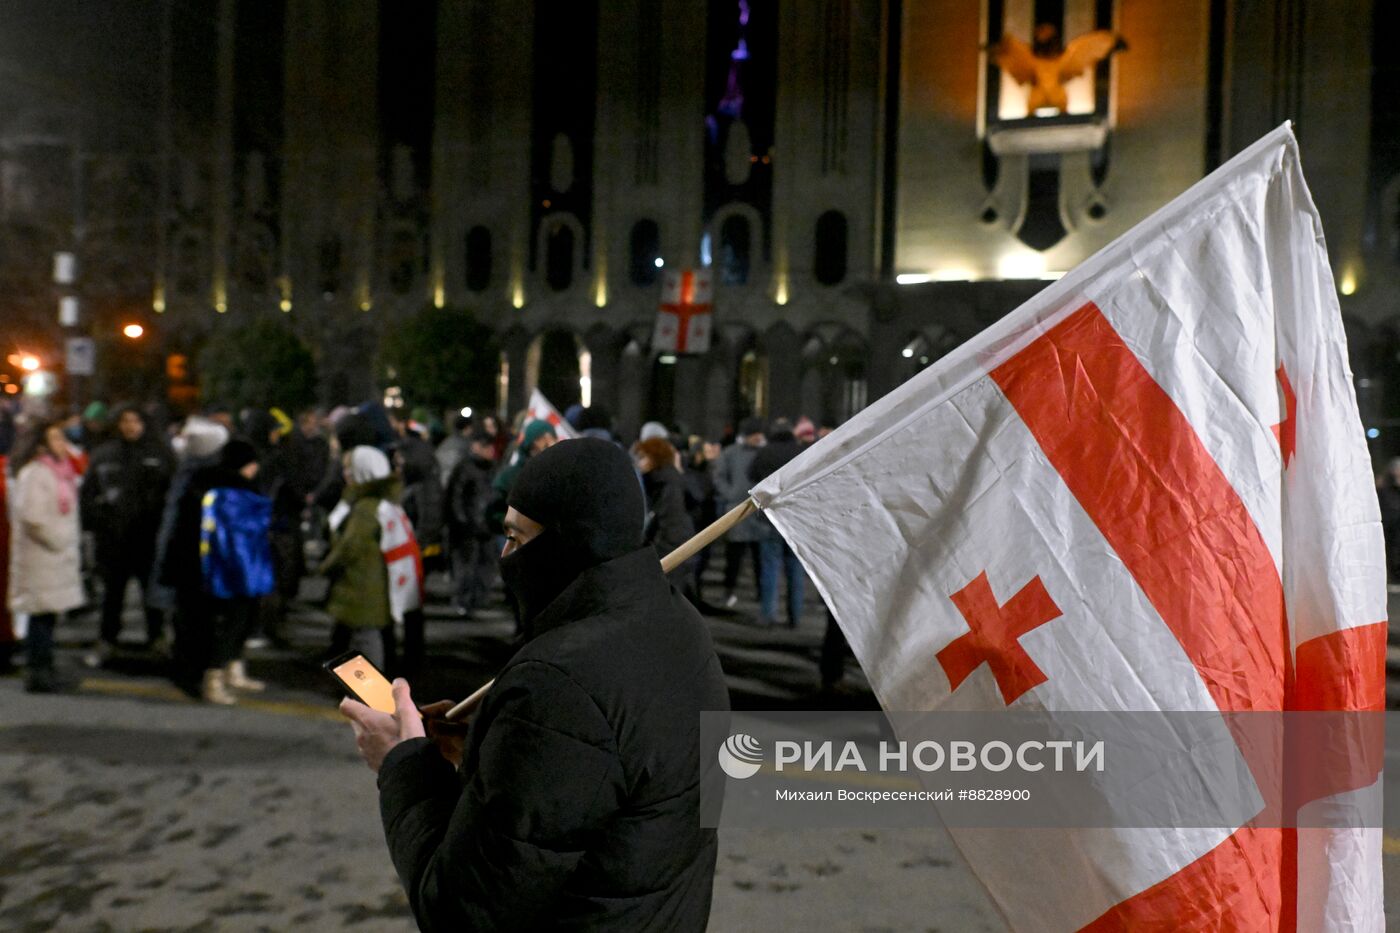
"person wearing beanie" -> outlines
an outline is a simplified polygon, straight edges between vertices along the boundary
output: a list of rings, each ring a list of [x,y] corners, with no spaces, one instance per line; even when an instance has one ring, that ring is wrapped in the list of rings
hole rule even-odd
[[[504,583],[515,595],[525,637],[481,704],[464,739],[427,738],[407,682],[395,681],[396,714],[390,716],[347,699],[341,709],[352,720],[361,754],[378,776],[381,815],[391,855],[422,930],[577,929],[703,931],[708,921],[717,848],[715,831],[700,826],[699,712],[728,709],[727,691],[709,634],[700,616],[662,574],[655,549],[643,544],[644,501],[628,454],[608,441],[585,437],[546,449],[527,460],[510,492],[502,568]]]
[[[648,421],[642,425],[639,434],[638,441],[642,442],[656,438],[669,440],[670,433],[663,423],[655,421]]]
[[[499,528],[504,520],[507,500],[515,481],[521,470],[531,457],[551,447],[558,441],[556,430],[548,421],[537,419],[526,423],[522,429],[518,441],[506,457],[505,463],[492,481],[494,497],[487,513],[488,520],[493,528]]]
[[[382,670],[386,668],[394,650],[387,570],[381,546],[381,532],[378,512],[380,501],[397,502],[402,492],[401,480],[393,476],[389,458],[375,447],[361,445],[346,453],[342,459],[346,483],[341,501],[330,514],[331,547],[317,572],[331,581],[326,610],[334,621],[330,650],[333,657],[354,648]]]
[[[93,401],[84,408],[81,414],[76,437],[69,438],[87,451],[93,451],[110,437],[109,409],[102,401]]]

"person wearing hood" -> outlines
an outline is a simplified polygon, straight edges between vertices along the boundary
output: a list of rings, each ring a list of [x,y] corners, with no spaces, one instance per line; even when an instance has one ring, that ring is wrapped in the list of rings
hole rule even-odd
[[[331,547],[317,572],[330,580],[327,610],[334,621],[331,646],[333,656],[354,648],[383,671],[393,653],[394,630],[391,621],[387,572],[382,551],[378,507],[382,500],[398,501],[402,483],[393,476],[388,458],[375,447],[357,446],[344,456],[345,486],[342,499],[330,515]]]
[[[236,437],[227,441],[190,473],[175,502],[173,523],[163,559],[158,568],[159,582],[175,591],[176,613],[175,683],[218,706],[236,703],[234,691],[260,692],[266,685],[248,676],[243,659],[244,646],[252,624],[257,593],[220,593],[208,576],[207,505],[211,504],[210,493],[229,489],[250,500],[258,495],[255,481],[259,467],[256,447],[247,439]],[[265,511],[260,511],[261,539],[268,537],[271,511],[269,502]],[[268,581],[271,577],[270,541],[258,540],[259,556],[266,554]],[[256,528],[242,528],[239,535],[259,536]]]
[[[583,437],[541,452],[526,462],[511,490],[501,571],[518,604],[525,639],[488,692],[460,746],[446,737],[430,741],[406,681],[395,681],[396,715],[383,714],[348,699],[341,708],[353,724],[362,756],[378,776],[381,812],[389,850],[422,930],[575,929],[703,931],[708,921],[717,848],[715,831],[700,826],[699,712],[728,710],[728,696],[718,660],[703,620],[662,574],[655,549],[642,543],[644,500],[627,452],[606,441]]]
[[[83,526],[94,533],[97,565],[104,587],[99,643],[94,651],[100,665],[117,646],[128,580],[134,577],[141,586],[146,607],[146,640],[149,648],[159,650],[164,641],[164,615],[144,597],[154,560],[165,497],[175,469],[174,458],[164,442],[149,431],[145,415],[136,406],[121,407],[116,418],[117,435],[93,451],[80,495]]]

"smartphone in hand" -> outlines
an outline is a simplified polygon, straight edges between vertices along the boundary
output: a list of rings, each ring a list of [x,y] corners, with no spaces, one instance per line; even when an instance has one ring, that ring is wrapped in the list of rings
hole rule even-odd
[[[326,662],[322,665],[338,681],[351,697],[378,711],[393,715],[396,711],[391,683],[383,673],[360,652],[351,651]]]

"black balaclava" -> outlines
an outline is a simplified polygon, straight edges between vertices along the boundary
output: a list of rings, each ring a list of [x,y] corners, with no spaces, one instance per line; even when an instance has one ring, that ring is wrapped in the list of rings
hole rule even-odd
[[[255,445],[246,438],[236,436],[228,441],[222,448],[220,452],[219,463],[222,468],[229,471],[236,472],[258,459],[258,452]]]
[[[645,507],[630,457],[619,446],[593,437],[563,441],[529,458],[521,469],[509,494],[508,505],[545,528],[535,538],[500,561],[503,581],[515,597],[522,626],[528,638],[533,619],[584,571],[641,547]]]
[[[248,464],[258,460],[258,452],[254,444],[244,437],[234,437],[224,444],[219,453],[218,465],[220,475],[216,485],[251,490],[257,489],[255,483],[242,476],[239,471]]]

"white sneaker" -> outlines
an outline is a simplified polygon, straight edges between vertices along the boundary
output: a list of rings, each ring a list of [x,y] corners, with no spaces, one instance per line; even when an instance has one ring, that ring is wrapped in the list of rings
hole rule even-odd
[[[229,691],[225,671],[221,669],[209,669],[204,672],[201,694],[205,702],[218,705],[233,705],[238,701]]]
[[[252,692],[260,692],[266,689],[265,682],[253,679],[247,675],[245,665],[242,660],[236,660],[229,663],[224,670],[224,684],[229,688]]]

